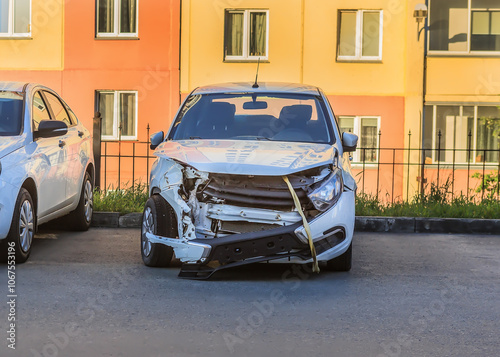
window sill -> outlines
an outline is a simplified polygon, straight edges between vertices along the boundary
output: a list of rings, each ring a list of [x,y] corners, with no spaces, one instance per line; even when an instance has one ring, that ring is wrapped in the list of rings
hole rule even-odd
[[[31,35],[27,36],[8,36],[0,35],[0,40],[33,40],[33,36],[32,38]]]
[[[98,36],[94,38],[96,39],[94,40],[140,40],[140,38],[139,37],[129,36],[131,37],[119,36],[111,36],[107,37],[103,36],[103,37]]]
[[[139,140],[135,137],[136,138],[128,137],[122,137],[121,139],[117,138],[111,138],[107,137],[105,138],[101,137],[101,142],[107,142],[116,143],[125,141],[134,142],[138,142]]]
[[[225,59],[224,58],[223,63],[257,63],[260,61],[257,59]],[[263,60],[261,58],[260,63],[269,63],[271,62],[267,59]]]
[[[341,63],[366,63],[377,64],[381,64],[383,63],[382,59],[371,60],[367,59],[340,59],[338,58],[337,57],[336,62]]]
[[[437,58],[441,57],[446,58],[452,57],[457,58],[500,58],[500,52],[496,52],[488,53],[484,52],[478,53],[456,53],[434,52],[428,52],[427,57],[433,57]]]

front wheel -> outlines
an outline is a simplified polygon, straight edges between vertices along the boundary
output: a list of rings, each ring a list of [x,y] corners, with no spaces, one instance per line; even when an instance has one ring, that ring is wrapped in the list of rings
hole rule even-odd
[[[327,260],[326,266],[326,270],[333,271],[339,271],[346,272],[351,270],[352,258],[352,241],[348,249],[344,253],[339,256],[328,261]]]
[[[162,244],[157,244],[153,243],[147,238],[146,233],[150,233],[171,238],[176,237],[177,233],[177,226],[175,213],[168,203],[160,195],[152,195],[147,201],[143,212],[141,234],[141,253],[144,264],[151,267],[165,267],[170,265],[173,257],[173,248],[167,246]]]
[[[22,187],[17,198],[11,225],[7,238],[2,243],[2,260],[7,261],[7,252],[9,248],[14,250],[15,253],[16,263],[24,263],[28,258],[30,254],[35,231],[36,216],[32,198],[28,191]]]

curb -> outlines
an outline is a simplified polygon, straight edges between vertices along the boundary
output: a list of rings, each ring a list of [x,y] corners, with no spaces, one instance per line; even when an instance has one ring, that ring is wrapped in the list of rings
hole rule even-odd
[[[500,234],[500,219],[473,219],[451,218],[427,218],[419,217],[415,218],[407,217],[376,217],[356,216],[355,231],[361,232],[380,232],[403,233],[417,233],[472,234]]]
[[[122,215],[118,213],[112,212],[94,212],[92,218],[91,227],[112,228],[140,228],[142,219],[142,213],[133,213]]]
[[[476,219],[442,218],[384,217],[357,216],[355,223],[355,232],[376,232],[399,233],[415,233],[468,234],[500,234],[500,219]],[[123,215],[113,212],[94,212],[91,226],[105,228],[141,228],[142,213],[132,213]]]

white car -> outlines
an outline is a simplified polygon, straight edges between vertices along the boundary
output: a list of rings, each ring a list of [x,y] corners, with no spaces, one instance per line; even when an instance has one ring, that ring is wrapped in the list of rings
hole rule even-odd
[[[79,121],[67,104],[52,90],[37,84],[10,82],[0,82],[0,246],[3,261],[7,258],[7,249],[14,246],[16,262],[21,263],[27,260],[30,254],[34,235],[39,225],[67,214],[73,228],[79,230],[88,230],[92,218],[94,169],[91,134]]]
[[[349,152],[356,150],[357,136],[347,133],[341,135],[333,112],[326,97],[319,88],[297,84],[263,83],[236,83],[197,88],[184,101],[165,140],[162,131],[151,136],[151,145],[157,157],[151,169],[150,197],[144,208],[140,249],[146,266],[168,266],[174,256],[183,262],[179,277],[205,279],[218,270],[256,262],[280,262],[304,264],[313,263],[313,269],[317,272],[320,264],[328,270],[347,271],[351,268],[352,244],[355,216],[355,198],[356,184],[350,170]]]

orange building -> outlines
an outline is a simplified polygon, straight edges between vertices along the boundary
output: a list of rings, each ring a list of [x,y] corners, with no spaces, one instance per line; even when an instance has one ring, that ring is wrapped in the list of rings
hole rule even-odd
[[[60,0],[23,0],[9,8],[9,0],[5,10],[13,15],[0,20],[0,79],[41,83],[56,90],[72,108],[85,126],[92,130],[94,113],[101,112],[103,122],[102,127],[103,150],[109,155],[128,155],[147,156],[146,144],[139,145],[148,139],[148,126],[152,132],[167,129],[179,105],[179,51],[180,29],[180,0],[98,0],[90,1]],[[119,164],[117,158],[109,157],[101,165],[101,173],[106,168],[106,186],[118,184],[118,164],[121,170],[121,181],[146,180],[147,164],[146,159],[133,161],[125,158]],[[119,146],[113,143],[120,139],[126,141]],[[104,176],[100,182],[104,186]]]

